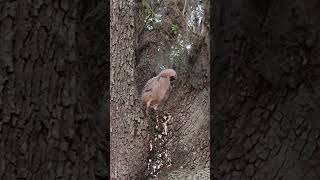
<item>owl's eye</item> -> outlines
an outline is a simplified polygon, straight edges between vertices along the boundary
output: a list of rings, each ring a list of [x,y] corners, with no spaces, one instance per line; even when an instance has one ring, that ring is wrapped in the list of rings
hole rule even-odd
[[[171,82],[175,80],[175,77],[173,76],[171,76],[170,79]]]

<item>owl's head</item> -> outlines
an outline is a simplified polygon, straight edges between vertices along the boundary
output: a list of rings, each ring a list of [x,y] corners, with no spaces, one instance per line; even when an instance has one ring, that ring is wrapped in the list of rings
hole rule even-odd
[[[164,69],[166,70],[162,70],[159,74],[159,77],[165,78],[169,78],[171,82],[172,81],[175,80],[177,76],[176,72],[172,69]]]

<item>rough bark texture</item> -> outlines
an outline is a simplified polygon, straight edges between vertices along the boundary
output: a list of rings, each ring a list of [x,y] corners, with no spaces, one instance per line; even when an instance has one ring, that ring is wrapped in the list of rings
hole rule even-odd
[[[88,14],[92,13],[98,5],[102,5],[103,1],[91,1],[90,5],[86,1],[72,0],[62,0],[60,1],[1,1],[0,6],[0,119],[0,179],[10,180],[17,179],[39,180],[44,179],[50,180],[55,179],[105,179],[108,173],[107,165],[106,120],[107,114],[101,103],[108,78],[102,74],[108,67],[105,58],[106,36],[105,15],[102,11],[96,14],[104,15],[90,20],[85,18]],[[95,36],[99,36],[100,46],[91,38]],[[90,30],[91,26],[95,26],[95,33]],[[97,91],[92,91],[93,86]],[[91,52],[91,55],[85,52]]]
[[[143,23],[137,25],[139,37],[137,46],[136,69],[136,85],[139,93],[147,80],[151,78],[161,71],[161,67],[170,68],[174,68],[177,72],[178,79],[174,84],[168,100],[162,108],[155,114],[151,114],[147,119],[149,126],[148,132],[150,135],[150,151],[147,158],[148,162],[148,174],[150,179],[161,179],[165,180],[170,179],[180,180],[193,179],[209,179],[209,90],[209,67],[208,46],[205,41],[206,33],[198,34],[189,32],[186,26],[187,21],[186,17],[191,15],[191,5],[200,3],[197,1],[188,1],[187,6],[184,6],[184,1],[163,0],[157,4],[158,1],[150,1],[156,5],[152,6],[155,13],[161,14],[161,23],[155,23],[152,30],[148,30]],[[181,39],[186,40],[190,38],[191,49],[186,49],[184,45],[180,46]],[[177,57],[169,57],[173,51],[172,47],[177,48],[181,48]],[[177,32],[172,31],[173,26],[177,26]],[[186,15],[181,15],[184,8]],[[139,17],[145,18],[142,14]],[[207,8],[208,4],[203,6]]]
[[[139,95],[136,89],[134,76],[135,68],[135,45],[136,39],[134,15],[135,17],[135,0],[125,1],[113,0],[111,3],[111,9],[110,13],[111,21],[111,45],[110,49],[111,63],[111,99],[110,103],[111,123],[111,175],[111,179],[144,179],[147,166],[148,143],[147,122],[139,117],[142,115]]]
[[[319,38],[320,28],[320,5],[318,1],[299,0],[295,1],[288,0],[280,1],[250,1],[216,0],[215,5],[213,24],[214,34],[213,40],[215,44],[212,76],[213,112],[211,129],[213,142],[212,147],[213,158],[212,177],[218,180],[242,179],[269,180],[279,179],[284,180],[311,180],[320,179],[320,125],[319,121],[320,109],[319,99],[320,95],[320,63],[319,54],[320,42]]]

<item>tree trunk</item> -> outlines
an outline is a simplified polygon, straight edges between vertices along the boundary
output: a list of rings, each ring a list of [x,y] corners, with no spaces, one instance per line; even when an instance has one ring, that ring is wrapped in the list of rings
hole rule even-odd
[[[189,53],[184,47],[181,57],[176,58],[181,60],[172,63],[169,57],[171,46],[178,46],[178,34],[171,33],[174,23],[178,24],[181,29],[182,36],[186,35],[186,20],[179,16],[178,5],[173,1],[152,1],[149,7],[141,1],[113,1],[111,5],[111,102],[111,173],[112,179],[192,179],[196,177],[208,178],[209,172],[209,111],[208,90],[209,84],[207,80],[209,69],[209,65],[207,48],[203,37],[197,37],[191,42],[194,47]],[[161,66],[168,68],[175,66],[178,74],[178,81],[175,85],[166,104],[156,112],[151,111],[149,116],[142,120],[140,93],[146,81],[156,75],[160,70]],[[146,26],[146,13],[153,17],[154,12],[161,13],[163,22],[153,30],[148,30]],[[156,10],[157,6],[162,8]]]
[[[140,100],[138,92],[136,90],[134,75],[135,57],[135,44],[137,36],[135,34],[135,23],[134,19],[135,13],[135,0],[126,1],[112,0],[111,3],[111,10],[110,14],[111,20],[111,45],[110,49],[111,61],[111,94],[110,108],[111,118],[111,159],[110,163],[111,167],[111,179],[144,179],[147,166],[148,144],[147,121],[141,120]]]
[[[320,87],[319,74],[319,54],[320,42],[318,36],[320,28],[320,4],[316,1],[250,1],[216,0],[215,5],[213,24],[215,30],[213,40],[215,44],[212,78],[213,113],[211,130],[213,134],[213,167],[212,176],[218,180],[241,179],[272,180],[276,179],[287,180],[300,179],[309,180],[320,179],[320,141],[319,104]]]
[[[163,0],[157,5],[156,1],[152,1],[151,8],[154,14],[161,17],[158,23],[149,23],[154,28],[148,29],[148,20],[145,24],[141,23],[137,27],[139,30],[138,49],[136,65],[136,85],[139,93],[147,80],[151,78],[161,71],[161,68],[172,68],[176,70],[177,74],[177,81],[173,83],[173,88],[166,103],[160,108],[156,114],[152,114],[145,120],[149,123],[150,145],[150,151],[147,158],[148,164],[148,174],[150,179],[164,180],[171,179],[179,180],[194,179],[209,179],[209,84],[208,80],[209,72],[209,64],[208,49],[205,40],[208,35],[204,30],[201,35],[198,26],[195,32],[190,32],[187,26],[188,20],[192,15],[193,10],[202,5],[207,12],[207,4],[201,4],[197,1],[192,0],[188,1],[185,10],[185,16],[181,16],[186,2],[182,1]],[[186,49],[187,44],[191,46],[190,49]],[[141,15],[136,17],[147,18]],[[207,16],[204,20],[208,21]]]
[[[106,165],[107,149],[106,137],[104,133],[107,129],[105,121],[106,117],[106,110],[102,110],[102,96],[107,86],[106,81],[95,81],[107,66],[105,59],[105,27],[96,26],[95,33],[99,34],[104,52],[97,54],[101,47],[86,44],[94,33],[88,33],[87,28],[101,19],[96,19],[90,22],[82,19],[92,12],[82,7],[94,9],[100,1],[92,1],[91,5],[85,4],[85,1],[72,0],[70,1],[38,1],[34,4],[29,1],[10,1],[0,3],[0,14],[1,18],[0,25],[0,119],[0,178],[5,180],[18,179],[38,180],[43,179],[88,179],[92,180],[106,178],[108,169]],[[97,55],[88,55],[83,53],[84,49]],[[99,92],[94,92],[90,89],[93,85]]]

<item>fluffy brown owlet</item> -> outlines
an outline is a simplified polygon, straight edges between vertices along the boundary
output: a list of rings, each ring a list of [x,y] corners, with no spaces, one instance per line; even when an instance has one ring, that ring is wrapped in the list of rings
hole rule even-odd
[[[162,71],[158,74],[158,75],[148,80],[142,91],[142,96],[141,94],[142,101],[146,109],[144,110],[148,111],[146,110],[151,107],[156,111],[158,107],[161,103],[166,101],[169,95],[169,94],[171,87],[171,81],[175,80],[177,75],[175,71],[172,69],[166,69]]]

